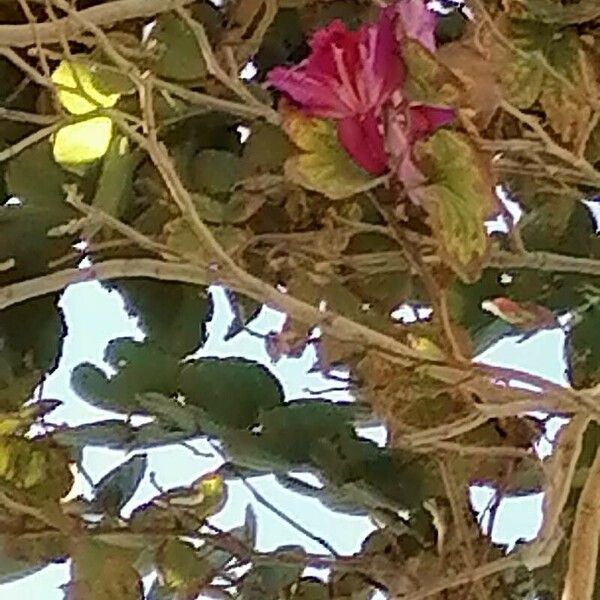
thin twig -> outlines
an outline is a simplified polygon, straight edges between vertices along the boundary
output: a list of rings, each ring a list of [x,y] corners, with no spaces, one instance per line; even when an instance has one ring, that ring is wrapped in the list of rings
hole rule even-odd
[[[505,100],[502,100],[500,104],[503,109],[533,130],[543,142],[548,153],[571,165],[583,173],[593,181],[596,186],[600,188],[600,172],[594,168],[594,166],[582,156],[578,156],[565,148],[557,144],[544,129],[535,117],[527,114],[517,108]]]
[[[237,468],[235,464],[231,463],[225,454],[218,445],[209,439],[208,442],[213,449],[225,462],[229,464],[245,486],[257,501],[263,505],[276,515],[295,529],[324,548],[335,557],[339,556],[335,549],[324,539],[307,529],[269,501],[252,485],[241,471]]]
[[[112,0],[80,11],[82,18],[99,26],[134,19],[145,18],[173,10],[178,6],[190,5],[195,0]],[[34,44],[36,40],[29,24],[1,24],[0,29],[0,44],[13,47],[26,47]],[[40,43],[46,44],[59,42],[59,33],[55,24],[51,23],[39,23],[37,29],[37,37]],[[57,25],[64,29],[64,33],[71,39],[83,30],[81,24],[65,16]]]
[[[460,550],[464,563],[468,570],[473,570],[476,566],[476,562],[475,555],[470,533],[465,518],[464,508],[469,486],[465,484],[463,492],[458,490],[454,476],[445,459],[440,459],[437,462],[451,510],[456,532],[458,535],[458,541]],[[472,582],[476,597],[480,600],[487,600],[487,594],[484,586],[481,580]]]
[[[38,130],[15,143],[1,151],[0,152],[0,163],[4,162],[14,157],[27,148],[36,144],[49,137],[59,129],[61,124],[58,122]]]

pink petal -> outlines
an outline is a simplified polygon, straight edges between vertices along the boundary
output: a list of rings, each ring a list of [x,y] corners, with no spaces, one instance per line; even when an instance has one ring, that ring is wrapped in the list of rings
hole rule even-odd
[[[337,77],[338,73],[333,50],[334,47],[341,48],[345,53],[354,53],[357,61],[358,57],[357,52],[359,33],[348,30],[342,20],[336,19],[323,28],[315,32],[310,42],[311,51],[311,55],[308,59],[308,69],[332,76]]]
[[[416,187],[425,183],[426,179],[422,172],[418,168],[414,162],[410,153],[407,153],[400,161],[397,172],[398,178],[403,184],[405,188],[410,189]]]
[[[299,66],[294,68],[276,67],[269,72],[267,80],[269,85],[276,88],[285,93],[311,115],[326,118],[333,118],[337,119],[346,117],[351,114],[347,107],[340,101],[336,91],[336,82],[323,77],[310,76],[307,72]]]
[[[404,36],[415,40],[419,42],[430,51],[434,52],[436,48],[435,35],[434,35],[437,17],[433,12],[427,9],[425,0],[398,0],[394,7],[400,18],[399,25]]]
[[[380,18],[376,26],[377,38],[374,54],[374,72],[377,77],[383,79],[386,83],[385,87],[390,94],[401,84],[404,78],[404,73],[403,66],[398,56],[392,14],[386,10],[381,10]]]
[[[437,129],[453,121],[455,117],[455,113],[454,109],[425,105],[414,105],[409,108],[409,128],[410,132],[409,137],[414,141],[428,135]]]
[[[361,115],[373,110],[380,111],[396,89],[400,86],[404,76],[401,60],[397,50],[394,28],[394,15],[385,9],[376,24],[366,25],[355,31],[350,31],[340,20],[336,20],[314,34],[310,42],[311,53],[307,59],[291,69],[280,67],[273,69],[268,77],[268,83],[286,93],[306,112],[315,116],[340,119]]]
[[[388,160],[385,150],[383,137],[379,130],[377,119],[372,111],[361,117],[351,117],[338,122],[338,137],[342,145],[358,165],[373,175],[380,175],[386,171]]]

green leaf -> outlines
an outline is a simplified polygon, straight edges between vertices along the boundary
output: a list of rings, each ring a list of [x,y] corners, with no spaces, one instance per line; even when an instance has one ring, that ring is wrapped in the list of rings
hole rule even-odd
[[[34,389],[44,375],[53,371],[58,365],[67,331],[62,312],[57,306],[57,297],[53,295],[35,299],[0,311],[0,337],[3,341],[0,351],[0,410],[18,409],[21,404],[29,399]]]
[[[508,39],[521,52],[517,54],[498,41],[495,60],[500,66],[499,73],[506,99],[521,109],[531,108],[538,99],[547,116],[548,123],[566,144],[577,142],[587,126],[591,117],[591,108],[589,104],[590,88],[597,91],[592,58],[586,52],[575,29],[561,29],[536,21],[524,21],[512,20],[506,26]]]
[[[110,515],[118,516],[121,510],[127,503],[136,491],[144,476],[147,466],[147,458],[146,454],[139,454],[132,457],[112,470],[99,480],[94,487],[94,506]]]
[[[208,150],[202,150],[195,158],[193,162],[193,183],[194,189],[209,194],[216,194],[228,192],[241,177],[241,162],[239,157],[230,152],[219,150],[210,149]]]
[[[12,582],[37,572],[52,562],[62,562],[68,555],[67,539],[60,533],[51,533],[50,535],[37,537],[28,537],[16,535],[0,534],[0,585]]]
[[[150,38],[151,42],[157,43],[156,58],[153,65],[153,72],[162,77],[177,80],[189,80],[203,78],[206,74],[206,65],[197,43],[195,36],[188,26],[180,19],[173,15],[165,14],[159,17],[154,30]]]
[[[429,214],[438,239],[440,253],[449,266],[465,281],[471,281],[477,278],[486,255],[489,241],[484,223],[496,201],[492,189],[493,182],[487,168],[464,135],[447,130],[440,130],[416,147],[417,157],[431,183],[411,190],[411,196],[425,207]]]
[[[269,124],[258,124],[252,131],[244,146],[241,162],[241,167],[244,177],[267,172],[280,171],[287,159],[293,151],[293,146],[280,128]]]
[[[132,191],[133,177],[135,162],[130,150],[127,138],[120,136],[115,136],[110,145],[103,162],[102,170],[92,202],[92,206],[112,216],[119,218],[123,213]]]
[[[71,569],[72,579],[67,587],[69,600],[143,600],[144,595],[142,583],[138,573],[124,555],[113,546],[109,546],[96,541],[89,540],[84,537],[77,540]]]
[[[177,597],[187,598],[196,596],[206,584],[210,582],[215,573],[211,564],[203,558],[195,548],[190,544],[177,539],[170,539],[163,544],[157,553],[157,564],[159,575],[165,587],[172,591],[177,592]]]
[[[511,9],[515,6],[514,16],[522,19],[526,19],[561,25],[578,24],[596,20],[600,17],[600,7],[596,0],[578,0],[574,2],[557,2],[554,0],[523,0],[517,4],[511,5]]]
[[[310,190],[316,191],[334,200],[340,200],[365,191],[379,184],[379,180],[375,179],[355,163],[339,143],[333,122],[306,117],[287,107],[284,116],[284,127],[289,137],[303,153],[287,159],[285,166],[285,174],[289,180]]]
[[[57,214],[62,213],[63,215],[74,214],[72,210],[64,203],[65,194],[63,187],[69,180],[68,175],[53,158],[52,147],[48,142],[44,141],[25,149],[10,161],[6,173],[7,192],[30,205],[52,208]]]
[[[290,3],[289,0],[283,0],[280,4],[280,8],[262,40],[262,44],[254,59],[260,73],[265,73],[275,66],[287,63],[302,47],[305,42],[304,33],[302,29],[303,25],[299,11],[287,8],[284,1],[292,8],[304,2],[304,0],[298,0],[294,3]]]
[[[567,375],[572,386],[577,389],[590,388],[600,382],[600,340],[597,332],[600,325],[600,307],[596,303],[580,316],[576,316],[577,321],[570,327],[565,348],[565,358],[567,365]]]
[[[243,600],[278,600],[299,578],[304,568],[301,563],[295,564],[278,564],[275,562],[271,564],[258,562],[249,574],[244,580],[240,592],[240,598]]]
[[[305,464],[311,461],[311,446],[320,440],[331,440],[339,436],[351,435],[353,430],[350,423],[353,418],[352,408],[345,405],[340,405],[327,401],[310,400],[306,401],[294,401],[265,412],[261,420],[262,426],[261,437],[266,447],[274,453],[297,465]]]
[[[110,342],[105,351],[105,360],[118,371],[109,379],[101,369],[90,363],[82,363],[74,368],[71,375],[71,384],[78,395],[87,402],[98,407],[119,412],[144,412],[137,402],[138,395],[150,392],[159,393],[168,396],[175,394],[180,370],[178,359],[172,355],[166,353],[154,345],[135,341],[128,338],[118,338]]]
[[[439,44],[443,44],[458,40],[463,36],[468,20],[459,10],[454,10],[447,14],[438,15],[435,32],[436,39]]]
[[[291,600],[328,600],[330,597],[328,585],[315,577],[307,577],[300,580],[291,597]]]
[[[186,364],[181,372],[180,389],[185,394],[187,403],[204,410],[210,418],[216,422],[233,428],[244,429],[257,423],[260,412],[268,410],[283,403],[283,391],[280,383],[263,365],[246,359],[233,357],[220,359],[211,357],[198,359]]]
[[[172,282],[159,282],[148,279],[113,280],[111,287],[116,287],[124,300],[127,313],[138,318],[138,325],[146,335],[148,340],[164,352],[179,357],[194,351],[206,341],[207,332],[206,327],[213,314],[212,300],[206,289],[190,284]],[[169,306],[169,310],[165,310],[165,306]]]
[[[597,125],[593,130],[590,135],[590,137],[586,145],[585,158],[592,163],[596,163],[600,161],[600,125]]]
[[[49,262],[62,257],[70,251],[77,238],[71,234],[59,237],[48,237],[48,232],[72,218],[75,214],[70,210],[63,210],[62,206],[54,207],[45,207],[26,204],[14,206],[0,206],[0,263],[14,260],[13,266],[5,270],[0,270],[0,285],[47,273]],[[65,266],[76,263],[67,261]]]
[[[127,422],[117,419],[106,419],[108,420],[85,424],[69,428],[60,429],[52,434],[52,438],[60,444],[64,446],[72,446],[78,448],[83,448],[87,446],[99,446],[118,450],[129,447],[134,435],[133,428]]]

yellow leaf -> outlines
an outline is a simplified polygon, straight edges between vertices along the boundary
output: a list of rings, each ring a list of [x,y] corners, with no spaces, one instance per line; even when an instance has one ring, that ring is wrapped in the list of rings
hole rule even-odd
[[[285,164],[285,173],[288,179],[307,189],[319,192],[333,200],[343,199],[376,186],[380,183],[380,179],[374,178],[355,163],[339,143],[333,123],[320,119],[309,118],[287,107],[283,110],[284,118],[284,129],[293,142],[304,152],[288,159]]]
[[[58,96],[61,103],[67,111],[73,114],[85,114],[101,108],[109,108],[114,106],[120,97],[119,93],[104,93],[98,89],[91,67],[79,63],[62,61],[52,75],[52,81],[59,86],[66,88],[73,88],[73,92],[59,88]]]
[[[166,492],[154,500],[154,504],[162,508],[189,510],[193,511],[195,515],[204,518],[212,515],[218,512],[224,505],[227,499],[227,489],[221,476],[217,474],[208,474],[200,478],[196,481],[188,488],[179,488]]]
[[[60,448],[44,440],[31,440],[14,437],[2,437],[0,441],[0,482],[8,485],[25,493],[34,500],[60,499],[72,488],[73,476],[70,470],[67,454]]]
[[[448,130],[440,130],[417,146],[417,156],[420,166],[431,182],[411,191],[411,196],[423,206],[429,213],[433,229],[438,239],[440,253],[445,261],[464,281],[469,282],[477,278],[488,249],[489,239],[485,227],[485,221],[492,211],[495,204],[492,181],[488,166],[475,151],[465,136]]]
[[[91,162],[104,156],[108,150],[112,134],[112,121],[107,117],[97,117],[63,127],[56,134],[54,138],[53,151],[54,159],[61,164],[78,164]]]
[[[415,336],[411,334],[408,334],[407,341],[411,348],[422,353],[424,357],[432,360],[441,361],[446,359],[446,356],[440,347],[436,345],[433,341],[426,337],[420,336]]]

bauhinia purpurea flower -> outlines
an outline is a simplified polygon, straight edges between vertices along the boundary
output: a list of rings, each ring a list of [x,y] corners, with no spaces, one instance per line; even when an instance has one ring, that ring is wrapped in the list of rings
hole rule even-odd
[[[428,10],[423,0],[399,0],[394,4],[381,10],[378,21],[351,31],[338,19],[314,34],[310,42],[310,55],[294,67],[276,67],[269,73],[268,83],[285,94],[307,116],[336,120],[338,140],[356,163],[373,175],[380,175],[390,169],[409,187],[421,183],[423,178],[412,159],[412,148],[417,140],[425,137],[454,118],[454,112],[451,108],[412,103],[406,98],[403,89],[406,78],[406,70],[402,58],[403,43],[412,38],[432,53],[436,51],[434,34],[436,14]]]

